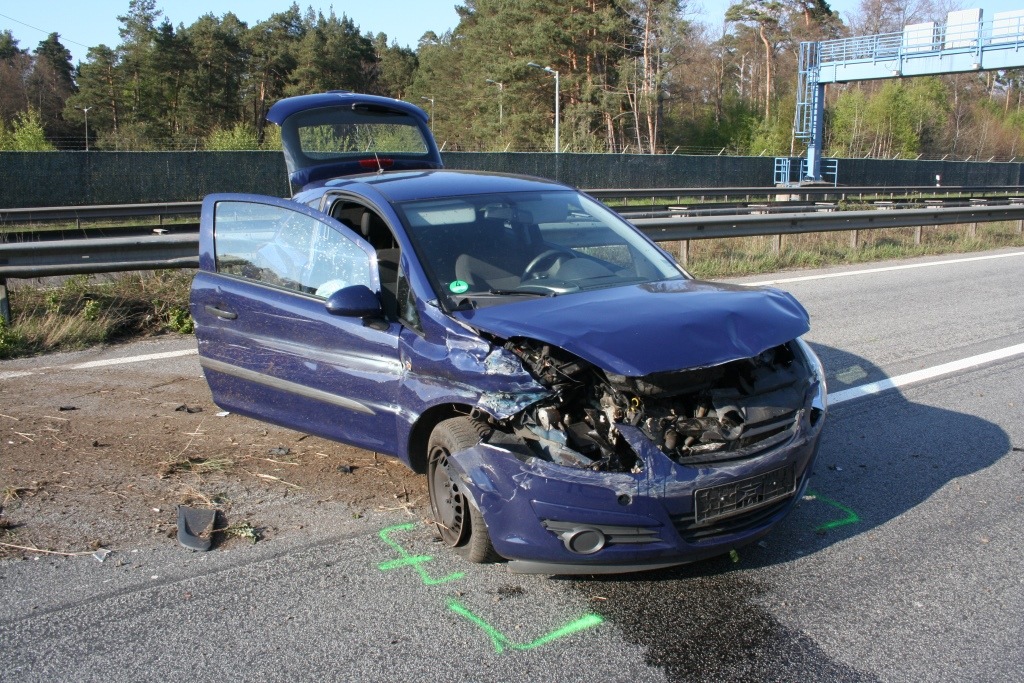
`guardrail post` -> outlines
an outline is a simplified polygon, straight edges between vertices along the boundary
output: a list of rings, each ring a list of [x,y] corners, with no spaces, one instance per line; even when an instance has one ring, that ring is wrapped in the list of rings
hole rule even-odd
[[[977,199],[971,198],[969,202],[971,206],[985,206],[989,203],[987,200],[982,198]],[[976,222],[971,222],[969,229],[969,235],[972,239],[977,237],[978,223]]]
[[[2,318],[3,324],[9,327],[12,321],[7,285],[5,278],[0,278],[0,318]]]
[[[679,253],[679,262],[683,267],[687,267],[689,258],[690,240],[683,240],[678,243],[679,247],[678,251]]]
[[[783,242],[783,234],[778,234],[773,236],[772,240],[773,254],[778,255],[782,252]]]
[[[850,234],[850,247],[855,250],[859,248],[859,230],[853,230]]]
[[[1009,197],[1009,204],[1012,206],[1018,206],[1024,203],[1024,198],[1016,197]],[[1017,221],[1017,227],[1016,232],[1020,234],[1024,233],[1024,219]]]

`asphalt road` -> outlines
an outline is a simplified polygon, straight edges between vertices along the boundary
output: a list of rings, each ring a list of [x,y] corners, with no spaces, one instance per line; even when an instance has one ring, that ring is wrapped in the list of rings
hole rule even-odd
[[[570,681],[712,681],[735,680],[865,681],[1024,680],[1024,397],[1024,284],[1024,252],[1003,251],[978,260],[949,257],[748,278],[747,282],[777,280],[800,299],[812,315],[811,341],[827,365],[831,394],[844,399],[832,406],[810,494],[788,520],[762,543],[727,557],[667,571],[619,577],[567,579],[510,574],[503,566],[469,566],[456,559],[404,515],[382,512],[355,519],[328,505],[311,511],[307,529],[266,543],[203,554],[186,553],[173,544],[139,548],[122,567],[84,557],[0,562],[0,678],[7,680],[131,680]],[[936,367],[937,376],[859,396],[857,388]],[[0,365],[0,393],[5,372],[27,369],[34,361]],[[997,361],[981,354],[1008,349]],[[133,355],[132,346],[103,353]],[[197,364],[194,355],[175,362]]]

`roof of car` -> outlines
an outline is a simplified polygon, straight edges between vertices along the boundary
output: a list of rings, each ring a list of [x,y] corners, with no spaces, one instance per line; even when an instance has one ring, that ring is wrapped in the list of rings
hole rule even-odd
[[[355,175],[327,181],[323,184],[327,189],[335,188],[339,189],[362,185],[371,186],[392,202],[399,202],[467,195],[506,192],[518,192],[568,190],[572,188],[557,182],[535,177],[475,171],[443,170],[427,170]]]

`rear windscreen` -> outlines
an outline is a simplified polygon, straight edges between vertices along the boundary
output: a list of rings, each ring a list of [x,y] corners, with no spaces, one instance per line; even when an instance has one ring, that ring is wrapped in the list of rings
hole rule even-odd
[[[358,156],[381,154],[425,155],[430,150],[416,119],[403,113],[376,109],[354,109],[346,107],[316,109],[291,116],[286,121],[282,132],[297,169],[335,159],[343,160]]]

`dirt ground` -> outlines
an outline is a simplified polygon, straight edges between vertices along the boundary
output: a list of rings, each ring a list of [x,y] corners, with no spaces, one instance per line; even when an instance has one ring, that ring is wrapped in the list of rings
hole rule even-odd
[[[424,479],[393,459],[219,411],[213,402],[194,355],[170,363],[141,363],[87,371],[70,371],[66,362],[11,378],[19,368],[0,362],[0,545],[0,558],[40,555],[32,549],[64,553],[88,553],[100,548],[118,550],[175,542],[178,504],[219,510],[214,527],[230,531],[213,534],[215,549],[303,529],[312,510],[325,505],[358,516],[372,510],[405,510],[412,522],[430,515]]]

